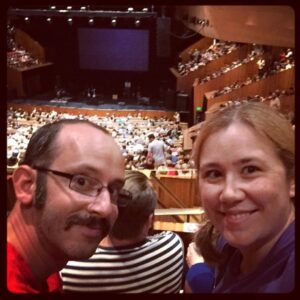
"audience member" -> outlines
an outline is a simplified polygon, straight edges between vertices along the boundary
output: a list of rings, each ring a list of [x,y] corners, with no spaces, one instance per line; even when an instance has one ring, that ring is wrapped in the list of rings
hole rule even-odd
[[[187,264],[189,268],[186,275],[185,285],[184,289],[185,293],[211,293],[213,289],[214,285],[214,269],[205,262],[204,263],[203,255],[199,254],[199,250],[194,242],[189,244],[186,257]]]
[[[202,125],[194,149],[194,157],[198,172],[199,195],[207,215],[213,227],[220,235],[216,245],[210,244],[212,229],[207,230],[207,237],[203,239],[197,244],[205,260],[215,263],[217,272],[214,293],[289,293],[295,288],[295,216],[293,199],[295,195],[294,172],[294,132],[289,121],[265,104],[259,103],[247,103],[232,106],[217,112]]]
[[[184,63],[181,58],[178,62],[177,67],[178,72],[182,76],[186,76],[189,72],[197,70],[198,68],[206,65],[210,62],[222,56],[231,52],[241,46],[242,44],[237,43],[228,41],[216,41],[215,43],[211,44],[208,48],[201,51],[198,49],[192,49],[192,52],[190,52],[190,59]]]
[[[178,175],[178,171],[176,170],[175,165],[172,161],[173,160],[168,159],[166,162],[167,170],[167,175],[170,176],[174,176]]]
[[[274,92],[273,94],[272,92],[272,98],[270,100],[269,105],[270,107],[279,111],[280,111],[281,106],[281,102],[278,94]]]
[[[33,293],[56,292],[61,290],[58,271],[62,269],[69,260],[87,258],[93,254],[100,241],[107,235],[118,214],[118,195],[124,183],[124,161],[118,146],[108,132],[102,128],[88,121],[72,120],[63,120],[43,126],[35,132],[30,141],[22,164],[14,172],[12,176],[16,201],[7,221],[7,286],[9,291],[15,293]]]
[[[148,135],[149,142],[148,149],[148,155],[149,153],[152,157],[154,161],[154,165],[156,169],[158,167],[161,165],[165,165],[166,162],[165,157],[165,152],[166,152],[168,148],[166,144],[161,140],[156,139],[154,134],[149,134],[151,135]]]
[[[144,174],[138,171],[128,171],[125,176],[125,183],[124,188],[132,197],[126,200],[126,207],[120,207],[118,217],[108,236],[102,240],[94,255],[87,260],[81,261],[69,261],[67,265],[61,272],[64,291],[69,292],[103,292],[126,293],[178,293],[181,287],[183,274],[184,252],[183,244],[179,236],[172,232],[166,231],[150,236],[149,231],[152,227],[154,220],[154,211],[158,199],[150,181]],[[120,202],[124,201],[121,195]]]
[[[173,119],[174,117],[175,124],[179,124],[180,122],[180,116],[179,112],[176,111],[174,114]]]

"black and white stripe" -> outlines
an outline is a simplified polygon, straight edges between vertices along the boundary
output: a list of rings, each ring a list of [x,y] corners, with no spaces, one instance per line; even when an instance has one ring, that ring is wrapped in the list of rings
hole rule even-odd
[[[126,293],[178,293],[181,288],[183,272],[184,258],[184,247],[182,241],[178,235],[172,232],[166,231],[150,237],[146,242],[133,248],[124,247],[120,248],[108,248],[98,247],[94,255],[87,260],[81,261],[69,261],[66,267],[60,273],[63,283],[63,288],[65,292],[103,292]]]

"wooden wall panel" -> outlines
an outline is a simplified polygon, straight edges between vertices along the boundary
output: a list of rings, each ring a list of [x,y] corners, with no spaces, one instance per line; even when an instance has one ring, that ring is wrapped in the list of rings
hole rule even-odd
[[[177,89],[186,93],[190,96],[192,95],[192,89],[194,82],[196,78],[201,79],[205,77],[206,75],[218,70],[225,65],[230,63],[238,59],[242,59],[246,57],[250,50],[252,46],[250,45],[243,45],[243,46],[235,50],[230,53],[210,62],[205,66],[199,68],[199,69],[190,72],[185,76],[177,78]]]
[[[22,72],[19,71],[15,69],[8,67],[7,68],[7,86],[9,90],[14,91],[14,94],[19,97],[21,97],[25,96],[25,92],[24,90],[23,81]]]
[[[19,29],[16,29],[15,34],[15,39],[17,43],[18,44],[22,46],[23,48],[33,55],[33,57],[39,59],[39,60],[41,63],[45,63],[46,61],[45,51],[43,47],[36,41],[29,36],[28,34],[23,31]]]
[[[295,12],[292,6],[284,5],[199,5],[195,6],[178,6],[176,10],[177,18],[183,21],[186,26],[204,36],[223,40],[247,43],[255,43],[265,45],[288,47],[295,47]],[[195,25],[188,21],[184,21],[183,16],[187,16],[189,18],[196,17],[210,21],[208,26]]]
[[[187,48],[180,53],[179,57],[185,62],[190,60],[190,55],[195,48],[204,50],[205,49],[209,48],[209,46],[213,43],[213,39],[208,37],[203,37],[198,41]]]
[[[292,69],[286,70],[273,75],[259,81],[243,87],[239,89],[233,90],[232,92],[219,96],[212,99],[208,100],[208,104],[207,107],[208,109],[213,105],[217,103],[221,103],[226,101],[239,99],[243,97],[259,95],[264,96],[268,96],[270,92],[272,92],[277,89],[281,90],[284,89],[286,90],[295,85],[295,70],[293,67]]]
[[[53,84],[53,63],[43,63],[45,64],[40,64],[20,69],[16,69],[7,67],[7,85],[9,90],[15,90],[18,97],[22,97],[31,96],[40,93],[49,89]]]
[[[281,97],[281,112],[285,114],[286,114],[292,111],[295,112],[295,95],[290,95],[292,96],[285,96]]]
[[[187,178],[176,176],[160,176],[160,181],[180,200],[181,206],[176,205],[168,194],[154,182],[153,183],[156,190],[157,190],[160,201],[164,207],[169,208],[176,208],[180,207],[185,208],[199,207],[201,204],[198,197],[196,197],[195,186],[196,182],[194,178]]]
[[[251,77],[258,73],[257,60],[260,58],[257,58],[252,61],[246,64],[244,64],[218,77],[203,84],[198,85],[194,87],[194,112],[197,106],[203,106],[203,97],[205,93],[216,90],[220,89],[233,83],[238,80],[240,81],[244,80],[249,76]]]

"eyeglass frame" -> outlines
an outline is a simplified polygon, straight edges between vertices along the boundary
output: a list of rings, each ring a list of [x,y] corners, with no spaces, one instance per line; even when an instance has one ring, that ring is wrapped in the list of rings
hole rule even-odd
[[[63,177],[69,179],[69,188],[74,191],[80,194],[91,197],[98,197],[101,193],[104,187],[105,188],[107,189],[110,195],[113,204],[115,204],[119,207],[125,207],[128,205],[128,201],[132,200],[132,193],[129,191],[123,188],[119,190],[113,189],[109,185],[107,186],[103,185],[100,181],[92,177],[86,175],[76,174],[72,174],[55,170],[37,166],[33,166],[32,168],[38,171],[43,172],[50,172],[57,176]],[[74,186],[72,186],[72,181],[75,176],[81,176],[85,178],[91,179],[96,182],[97,182],[99,187],[95,189],[96,193],[95,195],[88,194],[78,190],[79,189],[74,189]],[[116,190],[117,192],[116,198],[115,200],[113,199],[114,195],[113,194]]]

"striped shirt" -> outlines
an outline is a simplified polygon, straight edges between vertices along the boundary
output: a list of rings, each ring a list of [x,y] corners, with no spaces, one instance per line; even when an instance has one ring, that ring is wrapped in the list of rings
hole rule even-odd
[[[184,246],[180,237],[175,233],[169,231],[165,231],[158,234],[148,237],[147,240],[135,245],[123,247],[102,247],[98,246],[93,256],[86,260],[80,261],[69,261],[66,266],[60,273],[63,283],[63,288],[64,292],[102,292],[125,293],[178,293],[182,286],[184,259]]]

